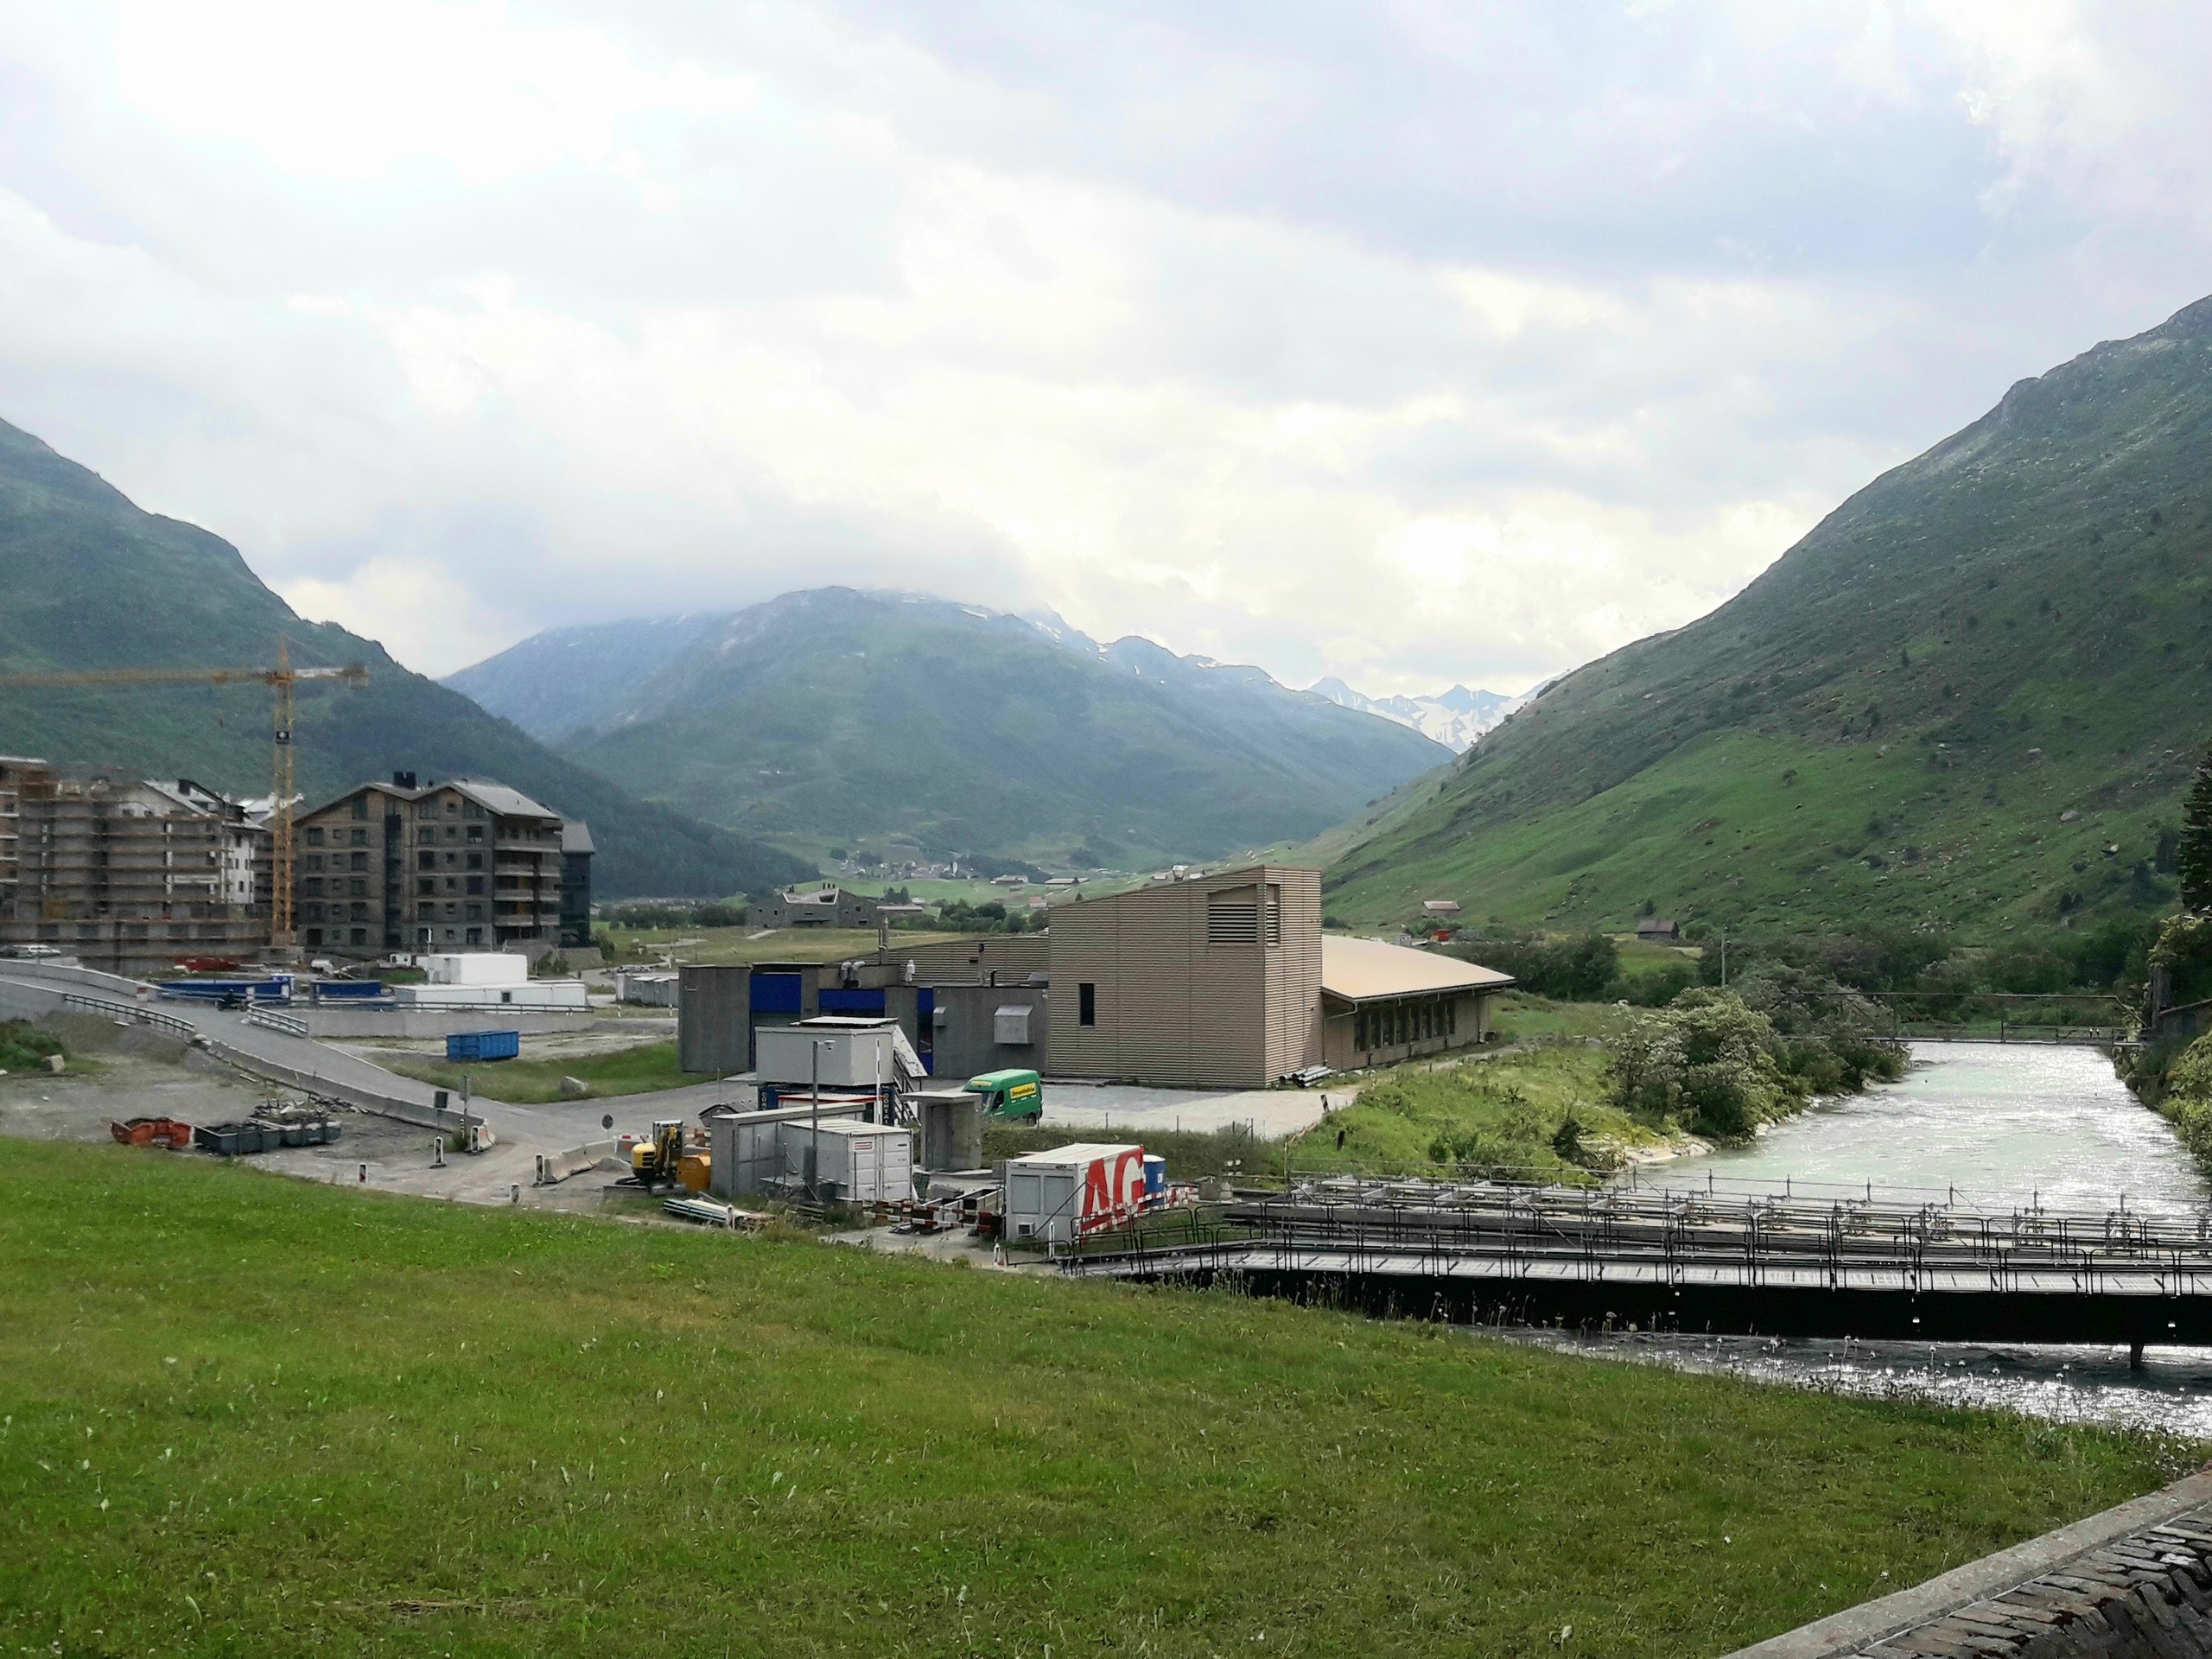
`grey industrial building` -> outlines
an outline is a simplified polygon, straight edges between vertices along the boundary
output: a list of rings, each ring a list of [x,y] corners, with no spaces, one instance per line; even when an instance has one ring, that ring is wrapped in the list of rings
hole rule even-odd
[[[1293,866],[1266,866],[1142,887],[1056,907],[1049,933],[985,936],[877,951],[868,959],[838,963],[683,968],[679,994],[681,1063],[687,1072],[735,1074],[752,1069],[757,1030],[826,1014],[896,1020],[932,1075],[950,1079],[1015,1065],[1058,1076],[1113,1078],[1165,1086],[1253,1088],[1317,1065],[1351,1070],[1481,1042],[1491,1033],[1490,1000],[1514,982],[1506,975],[1454,958],[1372,940],[1322,935],[1319,872]]]

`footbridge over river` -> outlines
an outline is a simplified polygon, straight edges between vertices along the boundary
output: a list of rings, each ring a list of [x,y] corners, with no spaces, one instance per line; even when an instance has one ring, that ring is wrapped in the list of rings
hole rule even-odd
[[[1061,1269],[1072,1275],[1212,1285],[1430,1319],[1755,1335],[2044,1344],[2175,1344],[2212,1345],[2212,1217],[2135,1212],[2061,1213],[2031,1206],[2006,1211],[1773,1194],[1738,1198],[1694,1192],[1335,1179],[1165,1217],[1132,1232],[1092,1236],[1059,1252]]]

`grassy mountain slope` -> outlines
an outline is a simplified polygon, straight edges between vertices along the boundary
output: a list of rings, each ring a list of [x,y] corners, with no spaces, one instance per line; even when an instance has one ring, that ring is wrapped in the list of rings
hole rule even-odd
[[[255,665],[272,661],[280,633],[302,664],[368,664],[372,678],[365,690],[302,692],[297,738],[300,785],[312,798],[400,767],[437,777],[470,773],[499,779],[592,825],[599,848],[594,882],[605,893],[726,893],[767,886],[805,873],[790,856],[638,800],[451,691],[397,666],[378,645],[331,626],[307,624],[254,575],[234,548],[198,527],[142,512],[114,488],[30,435],[0,422],[0,674],[115,668]],[[0,749],[63,761],[127,765],[150,775],[185,775],[231,792],[266,794],[270,788],[270,692],[250,687],[0,688]]]
[[[1449,752],[1416,732],[1281,686],[1256,669],[1213,666],[1133,639],[1103,649],[1071,632],[934,599],[835,588],[793,594],[720,620],[646,676],[632,662],[594,690],[605,709],[594,729],[569,737],[563,751],[634,789],[715,823],[817,844],[911,837],[927,851],[1090,861],[1122,868],[1177,855],[1210,858],[1316,832],[1372,798],[1449,759]],[[453,679],[504,713],[548,707],[544,681],[580,678],[592,663],[623,660],[569,632],[530,641]]]
[[[1936,922],[1982,931],[2164,902],[2172,888],[2159,848],[2212,723],[2212,300],[2132,340],[2107,344],[2012,391],[1984,418],[1850,498],[1739,596],[1692,626],[1630,645],[1567,677],[1479,743],[1436,785],[1372,815],[1329,871],[1330,909],[1348,918],[1396,915],[1423,897],[1457,897],[1472,915],[1518,923],[1625,923],[1640,907],[1748,926]]]

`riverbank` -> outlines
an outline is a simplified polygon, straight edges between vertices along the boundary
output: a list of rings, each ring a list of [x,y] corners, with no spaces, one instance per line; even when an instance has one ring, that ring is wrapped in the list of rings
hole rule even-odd
[[[1913,1580],[2152,1487],[2198,1453],[2159,1438],[1812,1395],[1554,1356],[1435,1330],[1269,1303],[977,1273],[840,1249],[370,1196],[151,1152],[0,1141],[0,1595],[19,1640],[77,1651],[588,1653],[935,1651],[963,1645],[1183,1654],[1243,1650],[1711,1655]]]

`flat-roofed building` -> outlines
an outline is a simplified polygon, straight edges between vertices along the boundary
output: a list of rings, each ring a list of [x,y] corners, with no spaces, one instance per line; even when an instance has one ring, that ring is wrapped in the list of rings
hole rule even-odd
[[[878,901],[866,895],[851,893],[832,884],[818,887],[784,891],[747,906],[747,925],[755,929],[787,927],[858,929],[876,925]]]
[[[1393,1062],[1486,1040],[1491,1032],[1491,999],[1515,982],[1510,976],[1468,962],[1374,940],[1338,936],[1321,939],[1321,1038],[1319,1062],[1337,1070],[1351,1070]]]
[[[1050,935],[1050,1066],[1061,1075],[1122,1078],[1162,1086],[1256,1088],[1318,1065],[1348,1071],[1480,1042],[1490,1034],[1490,999],[1513,982],[1510,976],[1471,963],[1387,943],[1321,934],[1319,872],[1294,867],[1267,866],[1165,881],[1054,908]]]
[[[1269,865],[1144,887],[1055,907],[1050,935],[1050,1050],[1053,1070],[1068,1075],[1132,1079],[1164,1086],[1258,1087],[1314,1064],[1320,1047],[1320,880],[1317,869]]]

